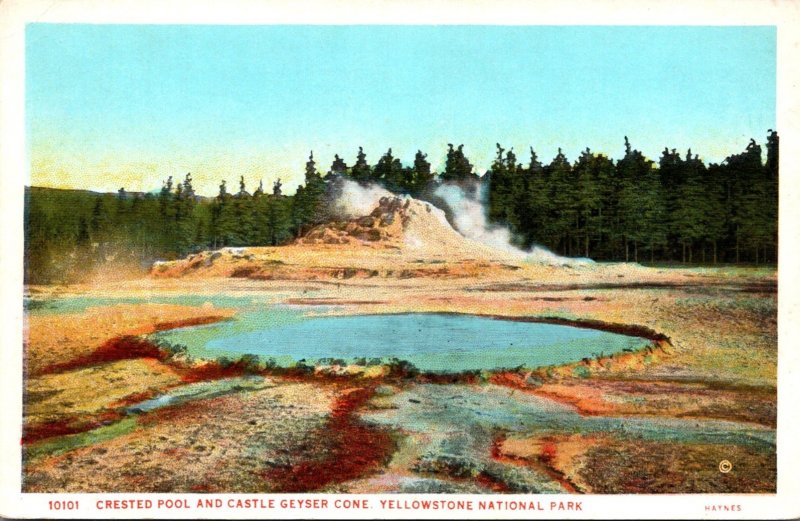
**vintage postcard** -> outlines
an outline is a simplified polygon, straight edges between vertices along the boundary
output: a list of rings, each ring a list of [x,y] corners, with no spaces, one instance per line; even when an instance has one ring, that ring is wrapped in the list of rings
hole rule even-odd
[[[797,3],[690,3],[512,2],[238,2],[97,3],[82,1],[2,4],[2,163],[4,303],[2,473],[1,515],[15,517],[82,518],[784,518],[797,516],[797,342],[791,321],[796,308],[796,123]]]

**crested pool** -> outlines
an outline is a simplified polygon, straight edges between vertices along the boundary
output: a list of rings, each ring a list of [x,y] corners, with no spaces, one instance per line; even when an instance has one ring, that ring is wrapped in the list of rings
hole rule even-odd
[[[422,371],[444,373],[524,367],[532,368],[569,363],[619,352],[637,350],[650,343],[647,339],[584,328],[462,314],[424,313],[351,315],[328,315],[319,307],[271,305],[243,310],[232,320],[213,324],[170,330],[153,335],[157,340],[186,346],[189,354],[199,358],[237,358],[248,353],[279,366],[287,367],[300,362],[325,365],[333,363],[383,363],[395,359],[409,362]]]

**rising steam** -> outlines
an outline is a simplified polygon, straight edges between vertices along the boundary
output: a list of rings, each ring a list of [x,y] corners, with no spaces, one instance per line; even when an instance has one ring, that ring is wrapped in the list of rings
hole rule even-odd
[[[544,247],[538,246],[526,251],[513,245],[511,232],[505,227],[490,225],[487,220],[484,203],[484,185],[477,185],[475,190],[466,191],[459,185],[445,184],[436,188],[433,194],[439,205],[445,205],[452,227],[443,211],[435,207],[428,209],[432,216],[438,222],[428,221],[428,224],[446,227],[453,235],[467,239],[467,242],[476,243],[488,247],[492,250],[524,260],[536,263],[573,266],[593,262],[589,259],[577,259],[558,256]],[[335,218],[355,218],[370,214],[379,204],[381,197],[411,197],[397,195],[377,185],[363,186],[351,180],[340,178],[333,183],[329,193],[330,207]],[[417,233],[413,239],[413,246],[420,247],[419,241],[424,241],[424,233]],[[413,200],[417,204],[425,205],[429,204]]]
[[[591,263],[591,259],[562,257],[541,246],[535,245],[528,251],[523,250],[513,245],[511,232],[507,228],[489,224],[486,218],[486,211],[483,202],[485,198],[485,185],[481,184],[475,190],[465,191],[461,186],[452,184],[445,184],[438,187],[433,193],[446,203],[452,213],[453,223],[456,229],[466,237],[491,247],[522,258],[528,261],[549,264],[571,265]]]
[[[461,186],[453,184],[445,184],[438,187],[433,193],[446,203],[451,213],[454,227],[466,237],[504,252],[519,256],[525,256],[527,253],[511,244],[511,235],[508,229],[500,227],[490,227],[487,221],[484,207],[480,200],[468,194]],[[478,193],[483,192],[483,185],[479,186]]]
[[[333,213],[332,217],[348,219],[369,215],[378,205],[381,197],[398,197],[392,193],[377,185],[372,184],[365,187],[356,182],[339,177],[331,186],[328,196],[331,202],[328,206]]]

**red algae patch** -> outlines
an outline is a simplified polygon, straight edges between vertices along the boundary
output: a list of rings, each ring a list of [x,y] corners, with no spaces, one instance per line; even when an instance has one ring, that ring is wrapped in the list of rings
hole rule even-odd
[[[594,366],[578,363],[552,369],[553,377],[549,377],[542,369],[525,373],[505,371],[492,374],[489,381],[494,384],[516,389],[567,404],[575,408],[583,416],[631,415],[706,418],[748,422],[775,427],[777,410],[774,399],[774,388],[763,386],[717,385],[713,383],[654,380],[638,380],[599,376],[579,379],[567,376],[572,367],[582,365],[589,368]],[[616,358],[627,360],[648,355],[646,351],[642,353],[629,353]]]
[[[771,427],[775,427],[777,411],[774,400],[774,390],[760,387],[716,388],[712,385],[687,382],[645,381],[605,379],[564,380],[548,382],[533,390],[535,394],[573,405],[582,415],[652,415],[674,417],[710,418],[757,423]]]
[[[49,365],[40,369],[38,374],[43,375],[64,372],[84,367],[123,360],[142,359],[152,359],[164,362],[168,358],[168,354],[163,351],[155,344],[143,338],[133,335],[185,327],[210,324],[224,320],[225,316],[201,316],[172,321],[160,322],[129,334],[109,339],[89,354],[79,356],[68,361]],[[190,382],[242,375],[244,368],[241,364],[235,363],[228,367],[222,367],[217,364],[209,363],[191,369],[184,373],[184,381]]]
[[[332,386],[309,383],[291,383],[278,380],[275,384],[259,389],[182,403],[149,411],[137,416],[134,428],[117,436],[59,454],[43,455],[26,463],[23,478],[23,490],[30,492],[237,492],[261,493],[274,491],[273,484],[263,477],[264,467],[284,466],[293,462],[296,454],[311,450],[329,418],[334,399]]]
[[[245,364],[239,361],[224,366],[215,361],[210,361],[198,365],[187,368],[180,368],[181,380],[185,383],[193,383],[245,375],[246,369]]]
[[[180,384],[181,380],[175,369],[153,358],[125,359],[27,379],[25,391],[24,443],[32,443],[41,439],[83,432],[104,425],[121,417],[123,408],[130,404],[151,398],[167,388]]]
[[[156,323],[153,327],[153,330],[157,332],[186,327],[211,324],[213,323],[220,322],[227,319],[229,317],[212,315],[210,316],[202,316],[170,321]],[[144,333],[148,333],[151,331],[147,331]]]
[[[29,377],[43,374],[43,368],[53,368],[76,359],[88,357],[105,343],[114,338],[147,334],[171,328],[203,324],[224,320],[234,315],[236,310],[228,309],[208,309],[171,304],[142,303],[138,304],[117,304],[109,306],[91,307],[80,313],[63,313],[43,315],[29,314],[26,321],[25,364],[26,373]]]
[[[41,370],[41,374],[47,374],[58,373],[88,366],[128,359],[145,358],[152,358],[163,361],[167,356],[154,344],[138,337],[126,335],[108,340],[90,354],[78,357],[70,361],[46,366]]]
[[[553,438],[543,438],[539,440],[509,440],[502,434],[495,438],[490,449],[492,459],[502,463],[521,466],[529,466],[544,473],[552,479],[556,481],[569,493],[577,493],[582,491],[571,481],[555,465],[559,455],[558,446]]]
[[[298,454],[297,462],[287,467],[277,468],[265,472],[265,477],[272,482],[277,490],[283,492],[300,492],[317,490],[329,485],[358,478],[376,470],[388,462],[389,457],[395,448],[395,442],[388,432],[365,424],[355,416],[356,410],[367,402],[373,394],[375,387],[348,388],[341,392],[334,402],[329,419],[314,437],[317,445],[304,454]]]
[[[475,480],[478,485],[497,493],[505,493],[510,492],[509,486],[505,483],[501,481],[494,478],[486,473],[480,473],[476,476]]]
[[[108,407],[119,408],[123,408],[148,400],[155,398],[160,393],[157,391],[152,389],[147,391],[132,393],[119,400],[110,403]]]
[[[86,432],[121,419],[125,415],[117,411],[105,411],[88,417],[77,416],[61,418],[57,420],[31,425],[27,425],[23,426],[23,434],[21,442],[24,445],[32,444],[42,440],[54,437],[81,433]]]

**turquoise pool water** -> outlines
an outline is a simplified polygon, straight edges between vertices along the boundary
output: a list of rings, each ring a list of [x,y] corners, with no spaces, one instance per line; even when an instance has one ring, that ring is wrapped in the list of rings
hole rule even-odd
[[[319,316],[320,307],[309,308],[286,306],[270,306],[243,312],[235,320],[214,324],[167,331],[153,335],[159,340],[186,345],[190,354],[199,358],[236,357],[251,353],[265,359],[272,358],[278,365],[288,366],[302,360],[308,363],[327,363],[331,359],[351,362],[359,359],[387,361],[394,358],[410,362],[422,371],[441,372],[457,372],[486,369],[512,368],[522,366],[532,368],[578,361],[583,358],[640,348],[649,343],[645,339],[594,330],[547,324],[502,320],[471,315],[423,313],[340,316]]]
[[[595,330],[558,325],[503,320],[471,315],[424,313],[338,316],[325,316],[326,312],[342,308],[331,306],[292,306],[275,304],[279,295],[161,295],[153,298],[133,297],[96,297],[78,296],[25,302],[28,314],[80,313],[89,307],[142,302],[182,304],[195,306],[210,304],[217,308],[234,308],[239,311],[234,319],[218,323],[167,331],[152,335],[158,340],[187,346],[189,354],[198,358],[238,357],[245,354],[255,354],[263,360],[272,359],[279,366],[290,366],[301,360],[309,364],[328,363],[332,360],[385,362],[394,358],[410,362],[422,371],[441,372],[459,372],[476,370],[557,365],[645,346],[649,340]]]

